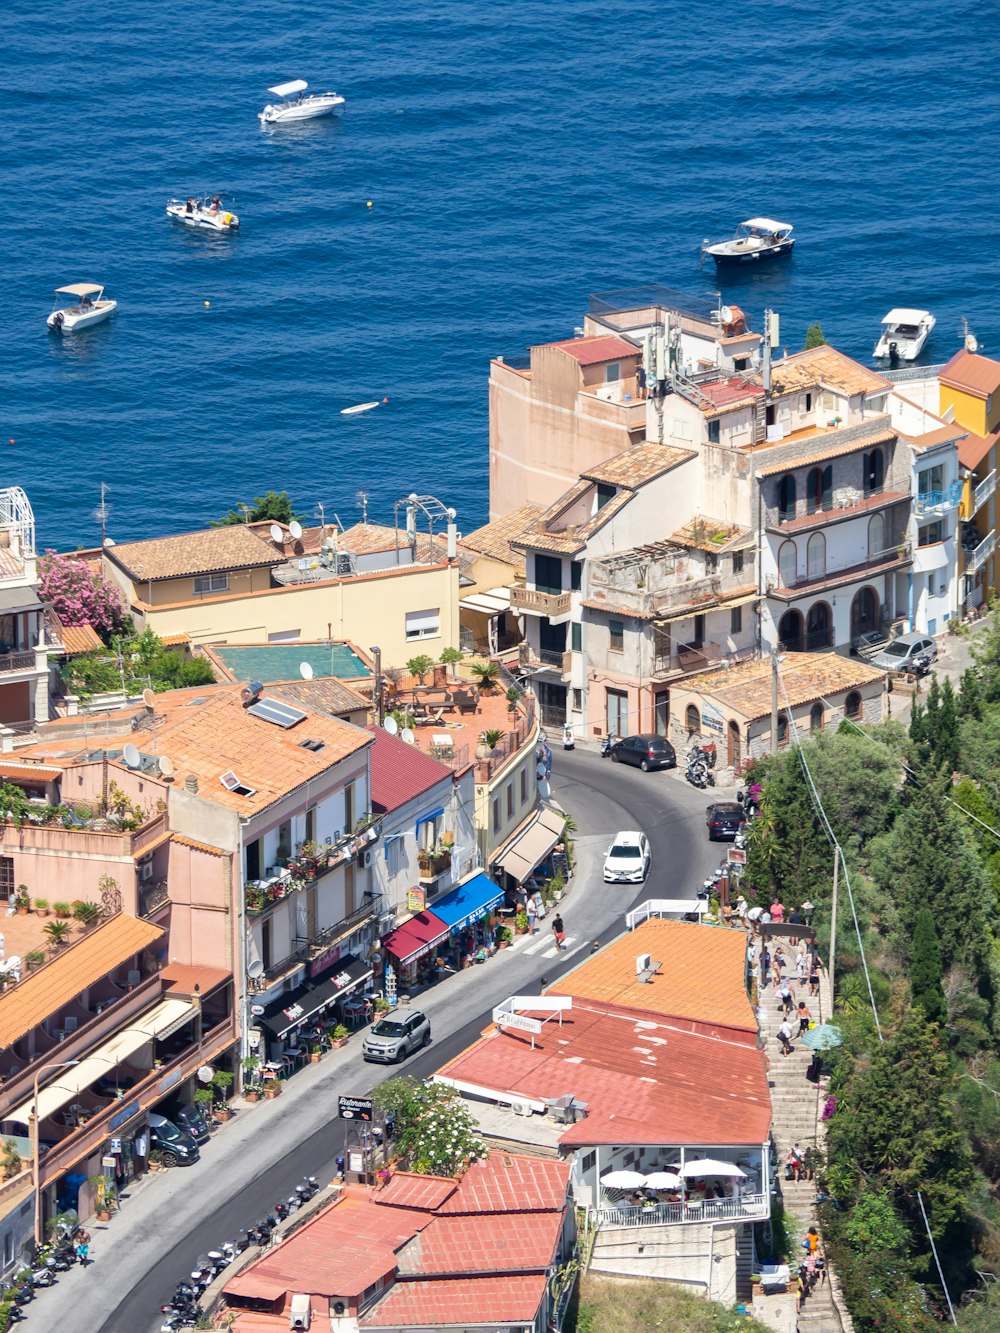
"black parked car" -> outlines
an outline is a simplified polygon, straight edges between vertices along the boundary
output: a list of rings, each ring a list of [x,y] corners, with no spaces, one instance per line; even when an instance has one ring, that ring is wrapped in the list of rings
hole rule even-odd
[[[614,762],[629,763],[646,771],[676,767],[676,754],[673,746],[663,737],[652,734],[641,734],[625,737],[618,741],[611,747],[610,756]]]
[[[211,1127],[207,1114],[197,1105],[178,1103],[171,1103],[161,1109],[167,1119],[173,1122],[178,1128],[187,1133],[199,1144],[206,1142],[210,1137]]]
[[[198,1160],[200,1155],[198,1145],[190,1134],[159,1114],[149,1114],[150,1145],[152,1149],[160,1149],[164,1166],[187,1165],[192,1164]]]
[[[746,822],[746,816],[742,806],[734,802],[722,802],[710,805],[706,812],[709,836],[710,840],[725,839],[735,839],[736,835]]]

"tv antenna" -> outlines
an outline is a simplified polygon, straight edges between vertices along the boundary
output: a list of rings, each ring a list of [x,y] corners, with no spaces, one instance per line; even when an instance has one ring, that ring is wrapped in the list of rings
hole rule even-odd
[[[367,491],[363,490],[358,490],[355,497],[356,501],[362,512],[362,524],[367,525],[367,512],[369,496]]]
[[[107,520],[109,513],[109,508],[106,501],[107,484],[103,482],[100,483],[101,497],[100,504],[93,512],[93,517],[99,521],[101,529],[101,544],[102,548],[107,544],[106,531]]]

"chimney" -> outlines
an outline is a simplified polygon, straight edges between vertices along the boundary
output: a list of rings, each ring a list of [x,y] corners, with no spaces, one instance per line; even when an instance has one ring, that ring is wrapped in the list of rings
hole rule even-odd
[[[197,794],[199,789],[199,785],[197,776],[192,774],[188,774],[185,779],[185,788],[187,792],[193,795]]]

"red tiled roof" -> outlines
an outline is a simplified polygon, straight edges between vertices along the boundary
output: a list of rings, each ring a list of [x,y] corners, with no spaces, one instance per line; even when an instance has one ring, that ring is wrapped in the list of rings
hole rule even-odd
[[[562,1229],[563,1217],[561,1207],[555,1210],[538,1213],[487,1214],[471,1217],[437,1216],[423,1232],[404,1247],[399,1256],[400,1275],[446,1276],[464,1273],[511,1273],[544,1271],[553,1259]]]
[[[958,455],[961,466],[970,470],[976,468],[986,457],[991,449],[997,442],[998,437],[996,433],[985,437],[969,432],[958,444]]]
[[[395,1271],[397,1250],[429,1221],[431,1213],[375,1207],[364,1190],[349,1190],[345,1198],[323,1211],[278,1246],[249,1265],[225,1286],[225,1294],[276,1302],[288,1292],[308,1292],[315,1295],[357,1296],[379,1278]]]
[[[404,1172],[395,1172],[389,1184],[375,1193],[372,1200],[375,1204],[390,1205],[401,1208],[414,1208],[435,1211],[456,1191],[457,1183],[455,1179]]]
[[[641,349],[635,345],[615,336],[590,336],[560,341],[549,345],[564,351],[581,365],[589,365],[612,361],[626,356],[641,356]]]
[[[569,1167],[566,1162],[495,1151],[484,1161],[475,1162],[466,1172],[454,1193],[438,1210],[439,1215],[498,1213],[561,1209],[566,1195]]]
[[[576,1004],[559,1025],[550,1020],[533,1040],[511,1031],[494,1030],[441,1069],[434,1078],[495,1096],[498,1101],[529,1100],[538,1102],[571,1094],[587,1105],[588,1113],[560,1136],[561,1145],[686,1143],[691,1145],[762,1144],[767,1138],[772,1117],[763,1054],[753,1047],[681,1030],[652,1014],[608,1015]]]
[[[383,814],[393,811],[447,779],[451,778],[452,772],[450,768],[420,751],[415,745],[409,745],[378,727],[368,727],[376,740],[371,752],[371,792],[373,808]]]
[[[104,648],[103,642],[90,624],[75,626],[62,626],[62,642],[68,656],[86,653]]]
[[[715,408],[720,408],[735,403],[764,396],[764,388],[739,377],[730,377],[729,379],[712,382],[701,383],[697,386],[698,394],[709,399]]]
[[[546,1274],[523,1275],[398,1282],[381,1301],[362,1316],[359,1322],[362,1327],[453,1326],[496,1325],[506,1323],[532,1324],[535,1320],[546,1288]]]
[[[983,356],[971,353],[963,348],[958,351],[940,371],[938,375],[939,383],[984,399],[1000,389],[1000,362]]]

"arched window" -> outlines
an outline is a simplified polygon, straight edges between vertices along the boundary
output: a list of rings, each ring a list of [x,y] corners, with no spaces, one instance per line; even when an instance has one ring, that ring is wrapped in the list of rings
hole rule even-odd
[[[778,626],[778,638],[782,650],[792,652],[798,652],[802,650],[802,617],[800,612],[793,608],[783,614]]]
[[[808,539],[807,554],[807,562],[808,576],[809,580],[822,578],[825,574],[826,550],[825,536],[821,533],[815,533]]]
[[[863,462],[864,472],[863,482],[865,495],[871,495],[882,490],[884,482],[884,456],[881,449],[876,448],[865,454]]]
[[[789,474],[781,478],[778,487],[778,499],[779,517],[782,521],[794,518],[796,505],[796,484],[795,477]]]
[[[693,704],[688,704],[686,711],[686,726],[689,734],[700,734],[701,730],[701,719],[699,710],[697,706]]]
[[[847,696],[845,702],[845,717],[852,719],[860,719],[862,708],[862,699],[860,694],[856,691],[851,691]]]
[[[880,555],[884,549],[884,518],[882,514],[875,514],[869,519],[868,528],[868,553],[870,558]]]
[[[824,602],[813,603],[808,613],[806,625],[806,650],[822,649],[831,646],[831,635],[832,617],[830,607]]]
[[[812,705],[810,712],[810,727],[812,731],[819,731],[823,729],[824,712],[822,703],[817,702]]]
[[[832,466],[828,466],[822,469],[816,468],[809,473],[807,480],[807,513],[812,514],[820,510],[829,510],[832,506]]]
[[[880,620],[879,599],[873,588],[867,585],[858,591],[852,601],[851,614],[851,637],[854,641],[862,634],[879,628]]]
[[[779,548],[779,583],[784,588],[790,588],[795,586],[797,582],[797,549],[794,541],[787,541]]]

